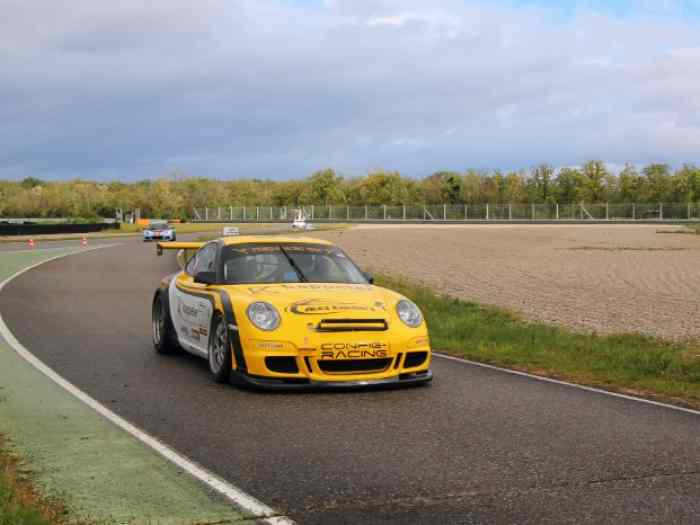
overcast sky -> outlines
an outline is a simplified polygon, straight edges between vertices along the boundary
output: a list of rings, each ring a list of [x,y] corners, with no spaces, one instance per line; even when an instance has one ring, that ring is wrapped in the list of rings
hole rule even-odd
[[[571,166],[596,157],[612,164],[658,162],[677,164],[700,161],[700,0],[478,1],[456,0],[197,0],[0,0],[0,178],[82,178],[131,180],[158,177],[177,170],[189,175],[218,177],[299,178],[326,166],[348,175],[361,175],[374,168],[396,169],[409,176],[423,176],[439,169],[492,168],[526,168],[542,162]]]

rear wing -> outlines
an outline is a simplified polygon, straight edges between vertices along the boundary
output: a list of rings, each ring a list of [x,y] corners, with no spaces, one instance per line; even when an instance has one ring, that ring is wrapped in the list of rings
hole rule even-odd
[[[157,255],[162,256],[164,250],[198,250],[207,243],[204,242],[158,242],[156,246],[157,246]]]

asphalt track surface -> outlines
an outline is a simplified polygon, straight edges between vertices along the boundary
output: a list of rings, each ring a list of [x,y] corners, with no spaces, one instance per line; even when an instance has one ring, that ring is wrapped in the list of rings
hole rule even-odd
[[[158,356],[151,350],[150,309],[152,294],[161,277],[178,269],[172,257],[154,257],[154,246],[124,239],[122,245],[46,263],[11,282],[0,295],[0,311],[11,330],[26,347],[64,377],[126,419],[256,497],[303,524],[326,523],[418,524],[431,523],[697,523],[700,515],[700,416],[437,358],[433,367],[436,377],[432,386],[399,390],[340,393],[273,394],[244,391],[211,382],[205,360],[186,356]]]

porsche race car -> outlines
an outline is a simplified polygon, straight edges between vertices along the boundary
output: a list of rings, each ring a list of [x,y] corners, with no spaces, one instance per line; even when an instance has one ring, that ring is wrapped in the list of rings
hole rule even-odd
[[[164,220],[150,220],[148,227],[143,230],[143,241],[158,241],[163,240],[172,241],[176,241],[176,230],[168,225],[168,222]]]
[[[432,379],[429,335],[422,313],[414,303],[397,293],[374,285],[371,277],[362,272],[340,248],[327,241],[293,236],[240,236],[223,238],[205,243],[158,243],[158,255],[165,250],[178,250],[182,271],[163,279],[153,298],[152,309],[153,345],[157,353],[172,353],[181,349],[207,359],[211,376],[215,381],[270,388],[304,389],[426,383]],[[184,250],[197,252],[187,260]]]

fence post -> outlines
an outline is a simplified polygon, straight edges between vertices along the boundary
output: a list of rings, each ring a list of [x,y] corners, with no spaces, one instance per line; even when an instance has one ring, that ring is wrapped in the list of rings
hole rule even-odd
[[[632,220],[635,220],[636,222],[636,203],[633,203],[632,206]]]
[[[687,219],[690,220],[691,218],[691,205],[689,202],[687,205]]]
[[[511,220],[512,220],[512,205],[510,202],[508,205],[508,219]]]
[[[347,204],[346,206],[346,217],[349,222],[350,219],[350,208]]]
[[[205,207],[205,221],[208,221],[208,207]]]
[[[663,220],[663,203],[659,203],[659,220]]]
[[[368,220],[368,207],[369,206],[365,205],[365,220]]]
[[[489,203],[486,203],[486,220],[489,221]]]
[[[243,216],[243,220],[246,220],[247,219],[246,208],[247,207],[243,206],[242,214]]]
[[[465,202],[464,207],[464,219],[465,221],[468,220],[468,206]]]
[[[314,218],[314,205],[311,205],[311,220],[315,219]]]
[[[406,205],[404,204],[403,203],[402,208],[403,219],[405,222],[406,218]],[[690,208],[689,209],[690,211]],[[690,212],[689,213],[690,215]]]
[[[447,205],[445,204],[443,204],[443,219],[444,221],[447,220]]]
[[[555,205],[555,215],[557,220],[559,220],[559,205],[557,202]]]
[[[260,222],[259,221],[259,207],[256,207],[256,221]]]
[[[383,206],[383,219],[386,220],[387,216],[387,206],[385,203]]]
[[[535,220],[535,206],[534,202],[531,206],[531,219],[534,220]]]
[[[332,205],[327,206],[329,207],[329,220],[333,219],[332,218]]]
[[[609,203],[606,202],[605,210],[606,212],[606,221],[609,220]]]

